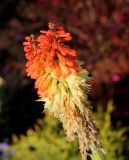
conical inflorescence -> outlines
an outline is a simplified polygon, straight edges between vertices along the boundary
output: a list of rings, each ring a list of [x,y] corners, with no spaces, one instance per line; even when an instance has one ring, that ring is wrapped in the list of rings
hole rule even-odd
[[[69,47],[69,46],[64,44],[64,42],[70,41],[72,38],[70,33],[64,31],[64,27],[56,27],[54,23],[49,23],[49,31],[41,31],[41,35],[37,36],[32,35],[25,38],[26,42],[23,43],[24,47],[25,55],[28,61],[26,65],[27,69],[27,75],[36,80],[35,83],[35,88],[36,88],[41,101],[45,101],[45,110],[52,114],[62,122],[67,135],[68,140],[73,140],[77,137],[79,141],[80,151],[82,156],[82,160],[86,160],[88,154],[95,153],[94,151],[101,151],[101,146],[97,138],[98,132],[95,126],[92,116],[90,104],[88,100],[87,95],[90,89],[90,85],[87,83],[90,79],[86,70],[82,68],[78,61],[76,60],[77,52]]]

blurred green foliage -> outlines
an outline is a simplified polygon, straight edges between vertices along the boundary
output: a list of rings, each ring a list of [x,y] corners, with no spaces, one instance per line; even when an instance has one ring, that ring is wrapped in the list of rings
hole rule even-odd
[[[40,119],[38,120],[36,126],[35,124],[34,129],[29,129],[27,132],[26,136],[22,135],[19,138],[15,136],[13,136],[13,140],[14,144],[12,145],[12,149],[16,151],[16,153],[13,160],[80,160],[80,155],[77,153],[79,152],[78,149],[77,145],[79,145],[76,142],[70,143],[67,142],[64,135],[63,130],[60,123],[55,119],[53,118],[47,117],[44,122]]]
[[[78,150],[78,146],[77,142],[68,143],[65,138],[64,132],[60,123],[55,119],[51,117],[46,117],[43,121],[39,119],[33,129],[29,129],[27,132],[26,136],[22,135],[18,138],[17,136],[13,135],[13,145],[11,146],[12,150],[13,150],[17,151],[13,158],[13,160],[80,160],[81,158]],[[98,107],[98,111],[95,113],[96,121],[97,125],[100,130],[100,139],[102,144],[105,151],[106,156],[107,160],[126,160],[126,156],[123,153],[124,142],[126,141],[126,136],[124,136],[124,132],[125,133],[127,129],[126,128],[122,128],[117,130],[113,129],[111,119],[111,113],[113,109],[113,106],[111,101],[110,101],[107,106],[107,107],[106,111],[103,111],[103,107],[101,106]],[[94,159],[97,160],[99,159]]]
[[[107,105],[106,111],[104,111],[102,105],[98,106],[98,110],[96,114],[95,112],[96,121],[97,125],[100,130],[100,140],[105,151],[106,156],[107,160],[124,160],[126,159],[126,155],[124,155],[124,151],[126,139],[127,137],[126,138],[125,134],[128,129],[123,127],[123,128],[116,129],[119,127],[115,128],[113,128],[111,118],[111,112],[112,112],[114,108],[113,107],[112,101],[109,101]]]

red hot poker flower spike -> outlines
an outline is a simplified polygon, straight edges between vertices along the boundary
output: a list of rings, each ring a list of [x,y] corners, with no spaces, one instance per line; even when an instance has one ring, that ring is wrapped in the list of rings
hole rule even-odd
[[[75,50],[72,49],[68,46],[63,43],[66,41],[70,41],[72,37],[71,37],[70,33],[65,32],[63,27],[56,27],[53,23],[49,23],[49,31],[41,31],[41,33],[38,37],[34,37],[33,35],[26,37],[26,42],[23,43],[26,57],[28,60],[26,67],[27,75],[36,80],[35,87],[38,91],[39,96],[41,101],[45,101],[46,102],[44,107],[46,111],[47,110],[61,121],[66,132],[68,140],[74,140],[74,138],[78,138],[79,141],[80,151],[82,155],[82,160],[86,160],[87,155],[89,154],[88,151],[94,152],[92,160],[96,160],[96,156],[97,158],[102,159],[98,153],[102,153],[102,149],[100,144],[97,138],[98,132],[93,121],[87,94],[89,91],[90,86],[87,82],[89,78],[87,71],[81,68],[81,64],[75,59],[77,54]]]

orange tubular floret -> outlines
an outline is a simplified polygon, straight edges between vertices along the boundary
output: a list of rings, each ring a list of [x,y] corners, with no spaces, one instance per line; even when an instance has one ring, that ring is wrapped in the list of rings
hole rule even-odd
[[[61,75],[61,71],[59,66],[56,60],[54,63],[55,70],[57,77],[60,77]]]
[[[39,77],[40,78],[36,80],[35,84],[35,88],[41,89],[40,88],[42,87],[42,83],[43,84],[47,77],[47,75],[45,73],[43,76]]]
[[[75,68],[73,67],[77,67],[77,62],[70,58],[67,58],[66,62],[67,66]]]
[[[64,65],[60,62],[59,61],[59,65],[61,69],[62,73],[64,73],[65,76],[63,76],[64,78],[68,76],[70,73],[70,69],[65,65]]]
[[[58,49],[63,56],[67,56],[67,54],[64,50],[62,46],[58,45]]]
[[[49,75],[43,83],[41,87],[40,88],[41,91],[43,92],[48,89],[48,88],[51,83],[52,77],[50,76]]]
[[[44,76],[40,77],[36,80],[35,84],[35,88],[39,88],[40,86],[41,81],[43,77]]]
[[[60,62],[65,65],[66,63],[66,58],[59,53],[57,55],[59,59]]]
[[[64,52],[68,55],[72,56],[76,56],[77,54],[75,50],[68,48],[70,47],[64,46],[66,47],[62,46],[62,48],[63,52]]]

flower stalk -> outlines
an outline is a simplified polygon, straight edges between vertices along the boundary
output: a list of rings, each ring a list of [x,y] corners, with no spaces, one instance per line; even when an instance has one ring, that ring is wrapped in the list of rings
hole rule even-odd
[[[25,55],[28,61],[26,64],[27,70],[27,75],[36,80],[35,83],[35,87],[40,98],[40,101],[45,101],[45,110],[52,114],[61,121],[66,132],[67,138],[70,141],[78,138],[79,142],[80,151],[82,156],[82,160],[86,160],[88,155],[93,159],[95,159],[95,152],[99,153],[99,152],[103,153],[100,142],[98,140],[98,131],[95,125],[94,121],[92,117],[91,108],[90,104],[88,100],[87,94],[90,90],[90,83],[89,85],[90,78],[87,71],[81,66],[80,62],[76,60],[77,52],[64,43],[72,39],[70,32],[65,32],[63,27],[56,27],[54,23],[49,23],[48,27],[49,27],[48,31],[40,30],[41,34],[37,37],[32,35],[25,38],[26,42],[23,43],[24,47]],[[103,159],[101,155],[100,159]],[[99,154],[96,155],[99,156]]]

